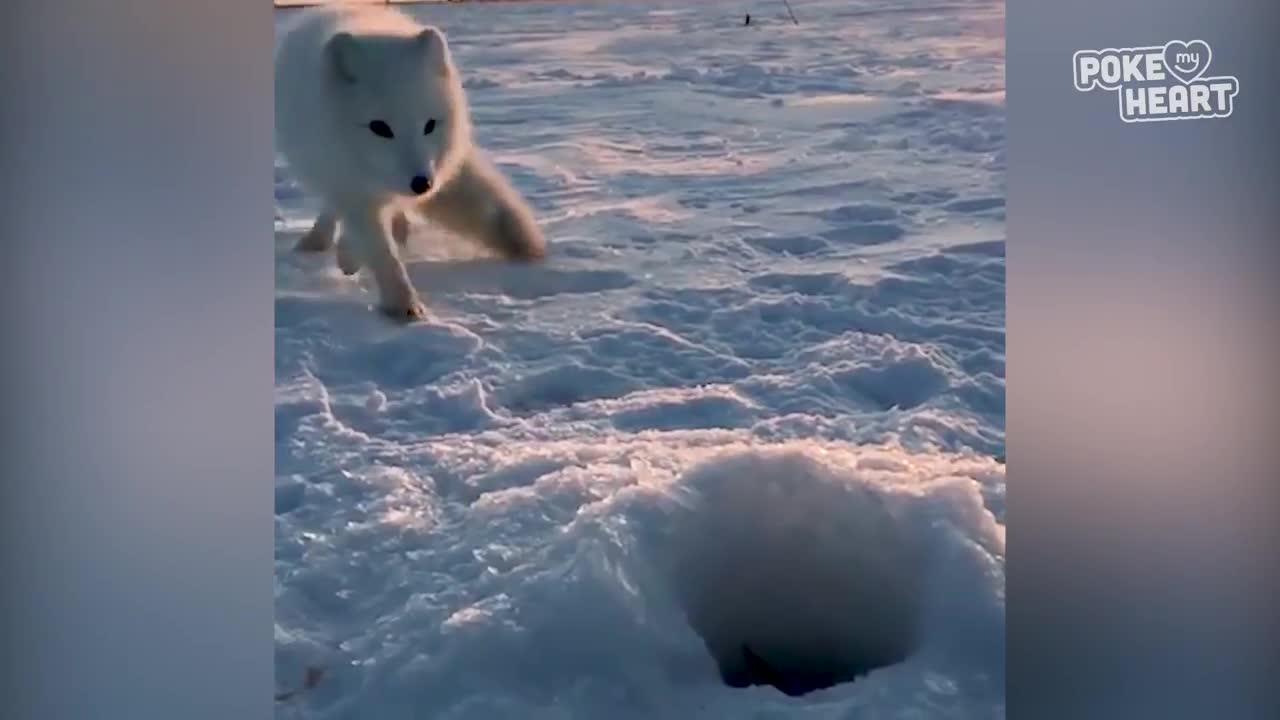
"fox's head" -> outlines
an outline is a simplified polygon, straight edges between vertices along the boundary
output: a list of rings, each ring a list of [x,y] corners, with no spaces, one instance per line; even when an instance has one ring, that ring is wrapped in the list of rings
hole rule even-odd
[[[422,196],[443,184],[458,166],[470,137],[470,121],[463,91],[443,32],[429,26],[414,36],[355,36],[346,32],[335,34],[325,45],[326,64],[336,101],[335,113],[338,130],[355,169],[389,195]]]

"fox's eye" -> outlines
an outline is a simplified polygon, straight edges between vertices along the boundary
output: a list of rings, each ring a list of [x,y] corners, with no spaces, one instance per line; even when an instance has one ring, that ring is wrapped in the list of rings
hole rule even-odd
[[[369,123],[368,128],[375,134],[384,138],[393,138],[393,132],[387,123],[381,120],[374,120]]]
[[[425,124],[424,129],[424,135],[430,135],[434,130],[437,122],[433,119],[429,119]]]

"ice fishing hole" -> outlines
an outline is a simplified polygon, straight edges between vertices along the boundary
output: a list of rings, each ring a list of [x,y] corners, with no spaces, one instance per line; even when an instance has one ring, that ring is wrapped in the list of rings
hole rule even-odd
[[[855,680],[871,672],[905,661],[917,648],[923,588],[923,571],[920,551],[907,527],[893,512],[887,491],[799,452],[750,452],[708,462],[683,475],[677,489],[686,499],[673,536],[671,581],[689,622],[715,660],[724,684],[737,688],[769,684],[787,695],[796,696]]]

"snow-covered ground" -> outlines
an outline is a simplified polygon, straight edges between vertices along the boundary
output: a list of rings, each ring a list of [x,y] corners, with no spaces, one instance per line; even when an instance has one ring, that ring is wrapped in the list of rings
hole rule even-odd
[[[467,246],[416,226],[411,273],[434,316],[425,323],[397,328],[372,310],[371,281],[341,277],[331,257],[302,256],[289,249],[315,208],[276,160],[276,667],[281,690],[297,684],[308,665],[326,671],[317,687],[277,706],[279,718],[432,718],[990,718],[1004,715],[1004,188],[1003,3],[900,0],[794,0],[801,26],[791,26],[782,2],[534,2],[418,6],[409,11],[446,28],[469,88],[479,138],[539,210],[552,246],[548,263],[527,268],[475,257]],[[716,657],[741,670],[745,646],[779,674],[813,674],[902,659],[853,681],[793,698],[768,685],[738,689],[723,684]]]

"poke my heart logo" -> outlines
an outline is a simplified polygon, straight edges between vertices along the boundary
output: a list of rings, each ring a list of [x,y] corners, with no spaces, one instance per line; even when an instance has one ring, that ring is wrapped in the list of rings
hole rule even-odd
[[[1172,41],[1163,46],[1079,51],[1073,56],[1075,88],[1083,93],[1099,88],[1117,93],[1121,118],[1126,122],[1139,122],[1226,117],[1232,114],[1233,101],[1239,90],[1239,80],[1233,76],[1206,76],[1213,53],[1205,41],[1195,40],[1190,42]]]

